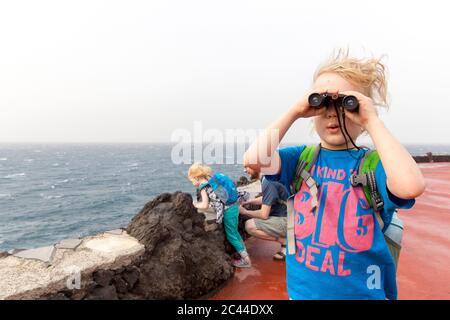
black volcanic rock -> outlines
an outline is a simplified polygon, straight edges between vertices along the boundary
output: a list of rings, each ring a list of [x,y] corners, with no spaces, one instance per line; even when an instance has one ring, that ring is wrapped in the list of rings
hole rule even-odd
[[[127,228],[127,232],[145,245],[145,252],[140,261],[136,266],[139,271],[139,279],[136,279],[136,272],[125,278],[126,282],[137,282],[135,286],[130,292],[133,296],[138,296],[143,299],[194,299],[199,298],[217,288],[233,275],[234,270],[230,263],[230,257],[225,251],[223,227],[211,232],[204,231],[204,215],[200,213],[193,207],[191,194],[178,192],[173,194],[166,193],[160,195],[146,205],[132,220]]]
[[[102,287],[102,286],[96,288],[84,299],[88,300],[118,300],[116,289],[113,285],[109,285],[109,286]]]
[[[168,193],[161,194],[146,204],[140,212],[132,219],[127,228],[127,233],[138,240],[145,248],[144,252],[133,258],[125,265],[110,269],[98,269],[82,280],[83,287],[77,290],[66,289],[53,293],[45,294],[42,299],[102,300],[169,299],[193,299],[204,298],[222,286],[234,273],[234,269],[231,264],[231,254],[235,251],[227,241],[221,224],[218,228],[205,230],[205,215],[197,212],[192,203],[191,194],[177,192],[172,194]],[[244,227],[241,221],[240,226],[242,232]]]
[[[115,273],[109,270],[97,270],[93,275],[93,280],[99,285],[105,287],[109,285]]]

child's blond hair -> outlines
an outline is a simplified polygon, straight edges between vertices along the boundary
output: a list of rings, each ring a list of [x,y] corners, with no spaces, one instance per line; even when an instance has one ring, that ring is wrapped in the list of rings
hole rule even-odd
[[[212,175],[212,171],[213,172],[211,168],[205,165],[203,165],[199,163],[195,163],[190,167],[188,171],[188,175],[190,178],[194,178],[198,179],[200,178],[204,178],[208,180]]]
[[[354,84],[364,87],[365,93],[368,97],[372,98],[375,104],[388,107],[387,90],[386,67],[381,61],[383,57],[377,58],[358,59],[350,56],[349,53],[349,49],[339,49],[334,51],[330,59],[318,67],[314,75],[313,82],[322,74],[332,72],[330,73],[335,73]]]

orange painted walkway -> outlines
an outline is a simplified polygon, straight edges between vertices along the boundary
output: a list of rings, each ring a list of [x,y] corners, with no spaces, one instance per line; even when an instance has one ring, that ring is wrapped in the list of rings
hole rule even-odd
[[[434,164],[421,164],[420,166],[427,182],[427,189],[423,195],[417,199],[414,209],[401,211],[399,214],[404,223],[405,228],[402,251],[400,256],[397,280],[399,293],[399,299],[431,299],[450,300],[450,163],[438,163]],[[252,258],[253,267],[249,269],[240,269],[236,270],[235,276],[218,292],[209,299],[234,300],[268,300],[287,299],[285,263],[272,260],[272,256],[279,248],[278,244],[257,239],[251,238],[245,243]]]

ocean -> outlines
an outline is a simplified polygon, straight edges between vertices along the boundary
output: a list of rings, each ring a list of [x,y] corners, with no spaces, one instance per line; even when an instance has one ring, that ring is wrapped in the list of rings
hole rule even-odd
[[[188,164],[173,164],[171,154],[174,147],[170,144],[0,144],[0,251],[18,248],[32,248],[54,244],[62,239],[92,235],[103,231],[127,226],[132,217],[149,201],[159,194],[165,192],[184,191],[194,195],[195,190],[187,177]],[[450,145],[406,145],[412,155],[422,155],[430,151],[437,154],[450,154]],[[244,175],[242,165],[234,161],[234,164],[211,165],[214,170],[225,173],[235,180]],[[233,159],[241,159],[242,155],[236,147]]]

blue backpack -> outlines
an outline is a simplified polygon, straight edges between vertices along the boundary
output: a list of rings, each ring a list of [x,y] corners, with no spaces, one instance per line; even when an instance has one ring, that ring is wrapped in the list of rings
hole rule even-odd
[[[236,185],[234,183],[230,178],[225,175],[220,173],[215,173],[206,185],[210,185],[214,192],[221,201],[226,205],[231,205],[237,202],[238,198],[238,194]]]

